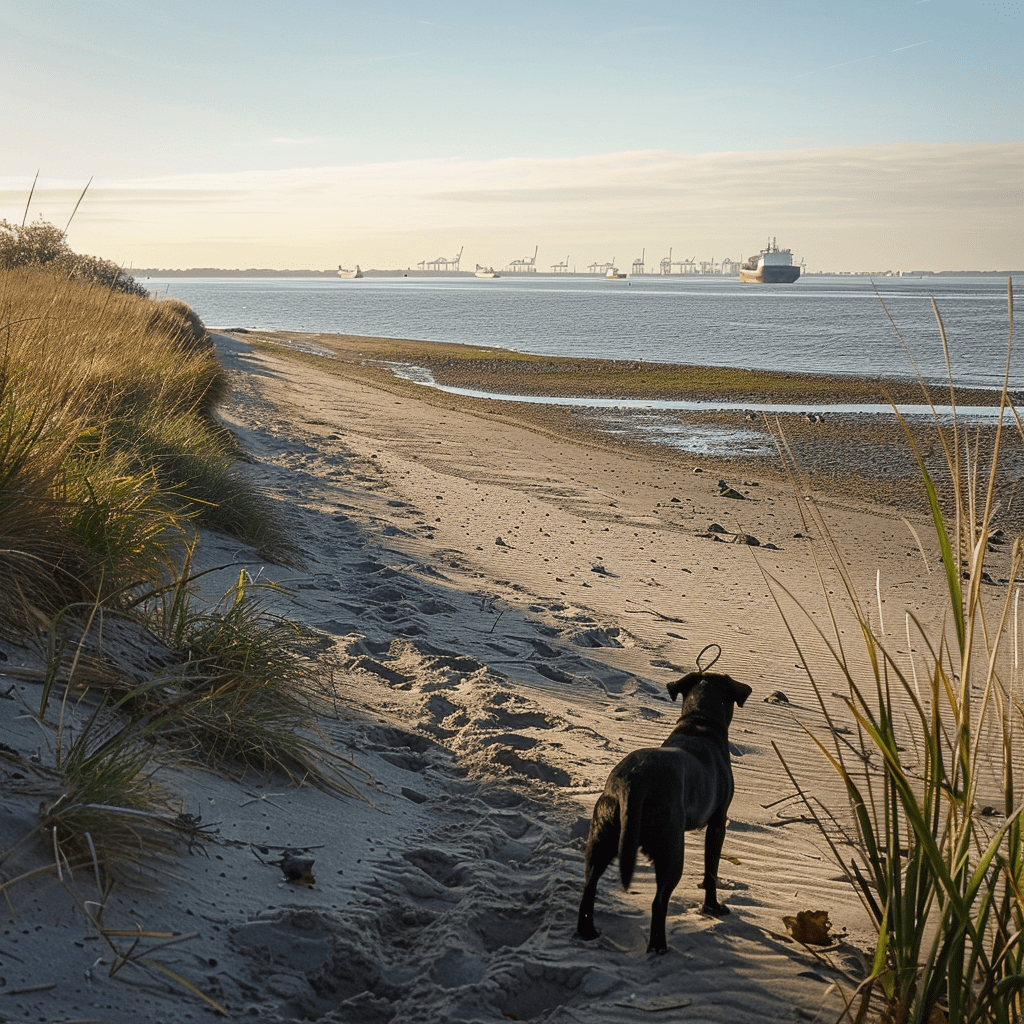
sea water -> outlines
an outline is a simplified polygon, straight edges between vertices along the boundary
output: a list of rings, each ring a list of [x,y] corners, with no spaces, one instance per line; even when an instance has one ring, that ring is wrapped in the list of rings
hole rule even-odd
[[[140,281],[156,296],[176,296],[189,303],[209,326],[349,334],[482,345],[555,356],[606,358],[800,372],[898,377],[914,376],[916,367],[928,381],[946,381],[946,364],[933,299],[945,325],[953,377],[957,384],[1000,388],[1007,363],[1008,309],[1006,280],[997,276],[923,276],[919,277],[805,276],[793,285],[743,285],[734,278],[707,276],[634,276],[622,282],[577,275],[509,275],[497,279],[400,277],[342,280],[335,278],[145,278]],[[1010,388],[1024,389],[1024,354],[1010,354]]]

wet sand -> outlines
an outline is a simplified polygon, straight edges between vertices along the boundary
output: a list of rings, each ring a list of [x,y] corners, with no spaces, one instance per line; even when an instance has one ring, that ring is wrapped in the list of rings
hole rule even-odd
[[[291,332],[244,332],[246,342],[271,347],[330,352],[330,358],[306,357],[324,372],[350,380],[359,380],[445,408],[459,409],[614,451],[629,450],[641,457],[683,469],[699,466],[711,472],[742,473],[745,468],[779,481],[794,475],[825,501],[832,492],[876,502],[908,514],[920,510],[925,497],[918,454],[948,505],[951,498],[949,456],[965,463],[965,442],[979,466],[986,467],[995,428],[963,426],[958,443],[949,427],[916,418],[902,425],[895,416],[823,412],[832,405],[954,403],[960,408],[998,405],[998,393],[989,390],[928,385],[925,389],[918,381],[767,372],[618,361],[561,359],[452,344]],[[438,384],[496,394],[797,405],[807,412],[768,414],[762,412],[702,410],[641,414],[565,406],[493,401],[438,392],[395,375],[397,366],[426,367]],[[1015,418],[1008,412],[1002,443],[1002,529],[1024,530],[1024,442]],[[697,443],[680,446],[677,439],[695,436]]]

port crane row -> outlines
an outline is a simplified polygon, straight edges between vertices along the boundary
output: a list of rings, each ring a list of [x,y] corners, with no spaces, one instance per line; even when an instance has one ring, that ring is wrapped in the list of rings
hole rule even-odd
[[[728,276],[737,274],[742,260],[725,257],[719,263],[714,259],[697,261],[696,256],[682,261],[673,258],[673,247],[659,262],[657,273],[663,276],[675,274]],[[416,265],[420,271],[432,271],[459,272],[464,245],[453,258],[441,256],[434,259],[421,261]],[[540,246],[536,246],[533,255],[512,260],[501,269],[505,273],[538,273],[536,262]],[[614,256],[610,262],[595,261],[586,266],[587,271],[594,274],[618,274],[618,268]],[[642,275],[655,272],[653,266],[648,270],[646,262],[646,250],[644,247],[640,256],[632,261],[631,275]],[[549,272],[557,274],[575,272],[575,267],[571,272],[568,254],[565,260],[550,266]]]

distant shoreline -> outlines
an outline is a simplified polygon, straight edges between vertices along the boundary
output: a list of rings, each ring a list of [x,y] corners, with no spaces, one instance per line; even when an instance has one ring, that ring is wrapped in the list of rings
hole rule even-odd
[[[136,280],[143,281],[147,278],[254,278],[278,279],[283,278],[337,278],[337,270],[281,270],[252,268],[243,270],[214,268],[166,269],[142,268],[129,271]],[[806,272],[803,277],[854,277],[989,277],[1024,276],[1024,270],[950,270],[940,271],[914,270],[898,274],[894,273],[859,271],[831,272]],[[475,274],[469,271],[423,271],[409,268],[393,270],[369,269],[362,271],[364,278],[474,279]],[[542,272],[528,273],[500,272],[502,277],[513,279],[553,278],[596,279],[604,278],[604,274],[585,272],[558,273]],[[664,275],[651,273],[635,277],[657,279],[666,276],[674,279],[715,278],[733,278],[737,275],[709,274],[680,274]]]

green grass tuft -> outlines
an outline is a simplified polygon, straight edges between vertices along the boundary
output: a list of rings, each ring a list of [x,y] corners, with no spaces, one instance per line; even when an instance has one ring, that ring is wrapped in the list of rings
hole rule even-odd
[[[340,772],[354,767],[331,753],[318,731],[310,697],[316,637],[294,623],[266,610],[260,589],[268,584],[254,584],[244,571],[214,609],[195,608],[187,576],[145,606],[154,632],[185,659],[171,688],[162,689],[154,705],[155,690],[146,700],[146,711],[161,717],[160,736],[177,749],[195,756],[211,767],[283,772],[296,782],[309,780],[354,797],[359,793]]]
[[[870,971],[850,997],[845,1016],[851,1020],[880,1019],[890,1024],[1010,1024],[1024,1013],[1024,852],[1017,738],[1022,722],[1016,614],[1024,552],[1020,538],[1013,545],[1009,585],[1000,597],[984,593],[982,584],[997,505],[1001,429],[997,431],[990,462],[986,467],[955,420],[948,432],[940,428],[954,502],[951,511],[943,511],[934,481],[919,454],[918,462],[945,574],[945,628],[935,635],[908,614],[906,645],[923,649],[924,655],[900,654],[881,626],[880,597],[878,623],[873,622],[869,602],[863,602],[820,510],[810,503],[803,504],[829,551],[828,569],[836,572],[863,643],[861,650],[846,649],[839,624],[844,610],[829,595],[825,568],[819,569],[833,631],[822,629],[780,581],[764,573],[816,692],[830,732],[812,739],[841,780],[849,801],[849,817],[830,811],[786,769],[878,930]],[[793,615],[802,615],[828,650],[846,685],[839,709],[828,698],[827,665],[821,666],[790,624]],[[981,814],[982,794],[999,793],[995,818]],[[1021,426],[1003,385],[1002,410]],[[853,850],[833,837],[852,826]]]

